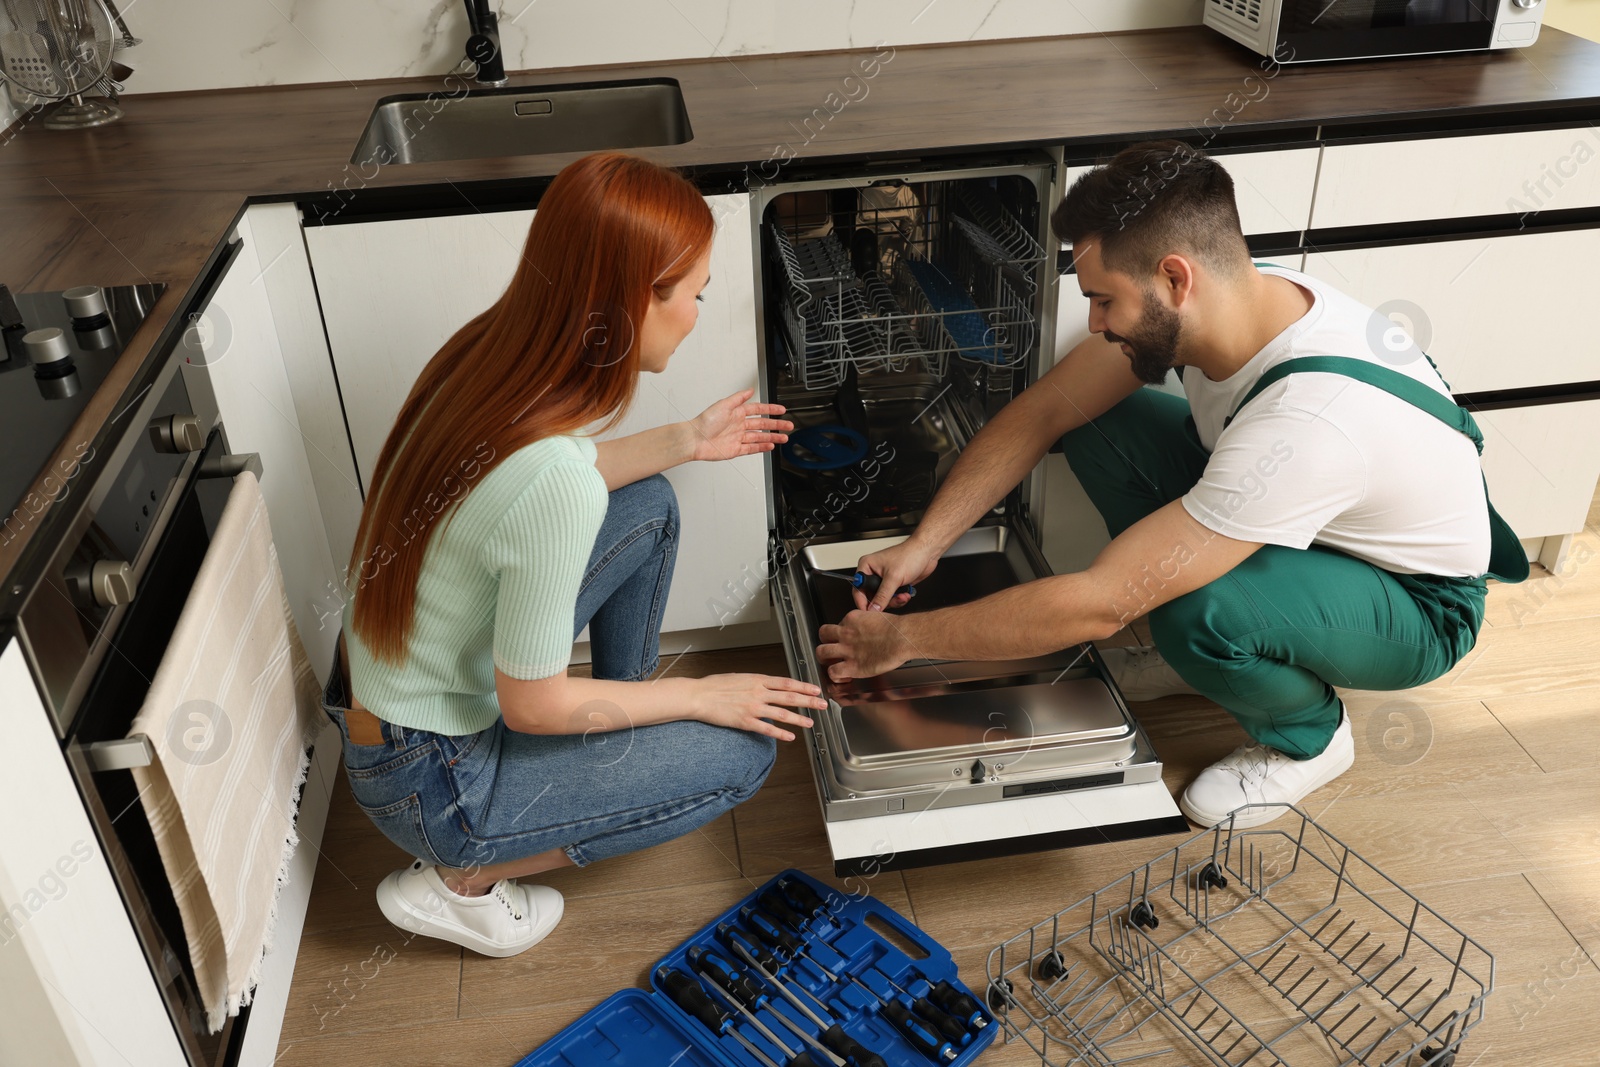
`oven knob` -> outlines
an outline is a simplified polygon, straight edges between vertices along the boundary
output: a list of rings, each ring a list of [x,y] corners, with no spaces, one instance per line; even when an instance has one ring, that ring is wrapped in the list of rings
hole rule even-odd
[[[90,591],[95,602],[103,607],[110,607],[128,602],[133,598],[135,589],[132,565],[125,561],[100,560],[93,565],[90,577]]]
[[[158,452],[185,453],[197,451],[205,446],[205,434],[201,421],[197,416],[180,414],[153,420],[148,427],[153,446]]]
[[[56,327],[46,327],[26,333],[22,339],[24,347],[30,360],[37,366],[53,364],[61,360],[71,359],[71,349],[61,329]]]
[[[81,328],[92,329],[103,324],[100,320],[108,320],[107,307],[102,289],[97,286],[84,286],[66,289],[62,295],[68,313],[75,323],[84,323]]]

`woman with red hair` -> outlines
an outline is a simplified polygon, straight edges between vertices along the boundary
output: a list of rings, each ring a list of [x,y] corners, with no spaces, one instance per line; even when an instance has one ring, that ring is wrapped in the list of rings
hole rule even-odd
[[[514,879],[645,848],[693,830],[753,795],[773,766],[775,742],[812,723],[802,709],[826,707],[817,687],[785,678],[750,675],[655,679],[661,616],[670,585],[678,534],[677,503],[662,471],[683,462],[720,460],[770,450],[792,429],[781,406],[751,402],[753,390],[730,396],[691,420],[597,444],[590,434],[621,419],[642,372],[660,372],[695,324],[715,227],[704,199],[683,176],[635,157],[603,152],[572,163],[555,178],[539,205],[515,276],[498,302],[461,328],[429,362],[402,406],[376,465],[347,574],[351,594],[323,706],[342,731],[347,774],[357,806],[417,862],[384,878],[377,891],[380,909],[395,925],[497,957],[520,953],[551,932],[564,908],[558,891]],[[591,632],[592,678],[567,675],[571,643],[586,625]]]

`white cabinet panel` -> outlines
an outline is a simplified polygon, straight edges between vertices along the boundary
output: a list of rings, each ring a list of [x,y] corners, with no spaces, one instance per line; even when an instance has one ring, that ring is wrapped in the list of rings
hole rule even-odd
[[[1600,244],[1600,230],[1588,229],[1469,240],[1446,241],[1310,254],[1306,272],[1392,317],[1406,328],[1435,362],[1455,393],[1600,380],[1600,350],[1594,345],[1588,309],[1594,300],[1589,267]]]
[[[264,267],[248,217],[241,219],[236,231],[244,246],[219,287],[202,319],[184,335],[189,361],[182,367],[188,386],[212,391],[233,453],[257,452],[262,462],[260,486],[267,507],[287,593],[297,627],[319,676],[325,679],[337,633],[338,588],[343,566],[336,566],[329,547],[313,475],[268,296]]]
[[[6,710],[8,767],[0,779],[0,929],[0,1064],[115,1065],[142,1067],[178,1067],[187,1062],[135,933],[18,644],[10,640],[0,651],[0,706]]]
[[[307,226],[305,232],[362,487],[370,490],[372,471],[396,415],[423,367],[456,330],[499,298],[512,276],[534,212],[515,211],[327,226]]]
[[[533,213],[520,211],[306,228],[306,233],[356,459],[365,486],[400,405],[424,365],[455,330],[498,298],[512,277]],[[760,455],[727,462],[687,464],[666,472],[679,498],[684,523],[678,560],[663,625],[665,632],[764,621],[770,614],[768,598],[745,590],[749,575],[762,573],[766,538],[766,504]],[[695,416],[710,403],[756,383],[755,277],[747,195],[708,198],[719,227],[711,264],[712,281],[696,327],[660,375],[643,374],[629,414],[608,438]]]
[[[1587,127],[1471,136],[1442,137],[1330,146],[1324,147],[1311,226],[1323,228],[1573,208],[1600,205],[1600,131]]]
[[[1318,147],[1216,154],[1213,158],[1225,168],[1235,182],[1235,194],[1243,231],[1246,235],[1301,231],[1307,228],[1311,213],[1313,193],[1317,183]],[[1068,169],[1067,188],[1079,177],[1093,168],[1082,166]]]
[[[1492,501],[1519,537],[1525,540],[1582,530],[1600,477],[1600,400],[1480,412],[1474,416],[1486,440],[1482,463]]]

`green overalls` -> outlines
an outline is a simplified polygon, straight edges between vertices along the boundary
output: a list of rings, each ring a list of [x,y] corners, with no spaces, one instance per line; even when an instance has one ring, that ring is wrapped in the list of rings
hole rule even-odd
[[[1148,613],[1153,640],[1168,663],[1195,689],[1228,710],[1252,738],[1299,759],[1315,756],[1327,746],[1340,722],[1340,705],[1332,685],[1369,690],[1399,690],[1421,685],[1447,672],[1473,647],[1483,619],[1486,579],[1396,574],[1321,545],[1301,550],[1268,544],[1223,576]],[[1097,420],[1062,437],[1061,445],[1071,467],[1114,538],[1142,518],[1184,495],[1199,479],[1207,462],[1185,399],[1142,387]],[[1320,371],[1353,377],[1421,408],[1471,438],[1481,454],[1484,440],[1469,412],[1400,372],[1358,359],[1327,356],[1295,358],[1269,369],[1236,407],[1234,416],[1263,389],[1291,372]],[[1490,578],[1517,583],[1529,575],[1526,555],[1513,532],[1489,504],[1491,539]]]

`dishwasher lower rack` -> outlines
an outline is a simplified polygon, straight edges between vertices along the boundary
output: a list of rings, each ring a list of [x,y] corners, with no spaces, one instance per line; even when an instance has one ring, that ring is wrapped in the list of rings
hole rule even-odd
[[[1239,1067],[1308,1067],[1319,1064],[1382,1067],[1451,1067],[1468,1032],[1482,1020],[1485,999],[1494,988],[1492,954],[1294,807],[1288,809],[1271,826],[1234,830],[1231,820],[1207,830],[998,946],[988,956],[988,999],[1011,1041],[1022,1040],[1048,1065],[1175,1067],[1199,1063]]]

